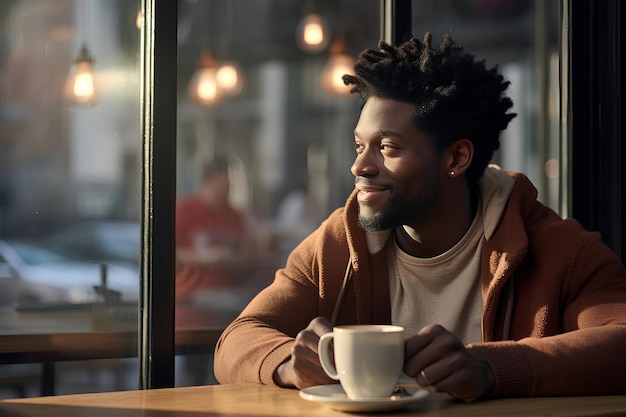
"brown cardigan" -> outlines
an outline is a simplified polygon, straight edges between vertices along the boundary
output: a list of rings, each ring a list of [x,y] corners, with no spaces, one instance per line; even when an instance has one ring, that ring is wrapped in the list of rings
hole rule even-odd
[[[626,394],[626,270],[620,260],[601,240],[599,234],[586,231],[574,219],[563,220],[550,209],[536,201],[537,191],[523,174],[511,174],[517,181],[501,221],[492,237],[483,245],[481,275],[484,307],[482,320],[483,342],[469,345],[492,366],[497,380],[492,397],[524,396]],[[245,382],[274,384],[273,375],[277,367],[288,359],[295,336],[316,316],[332,317],[348,263],[351,259],[352,269],[338,315],[338,323],[390,323],[390,308],[386,254],[384,250],[374,254],[368,253],[366,234],[357,224],[358,205],[353,193],[343,208],[336,211],[310,236],[293,251],[285,268],[277,271],[275,281],[257,296],[221,336],[215,351],[215,375],[221,383]]]

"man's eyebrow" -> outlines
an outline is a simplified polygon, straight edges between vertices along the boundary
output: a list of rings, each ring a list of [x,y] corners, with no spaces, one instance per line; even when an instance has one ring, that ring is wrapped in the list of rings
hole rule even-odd
[[[377,136],[380,137],[402,137],[404,136],[400,133],[396,131],[388,130],[382,130],[377,132]]]
[[[375,133],[375,135],[380,138],[385,137],[402,137],[405,136],[396,131],[390,130],[381,130]],[[359,137],[357,130],[354,130],[354,135],[355,137]]]

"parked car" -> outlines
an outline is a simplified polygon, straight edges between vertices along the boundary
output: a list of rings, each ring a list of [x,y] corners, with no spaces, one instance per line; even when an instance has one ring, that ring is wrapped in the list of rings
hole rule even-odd
[[[46,240],[55,250],[69,257],[98,262],[126,262],[130,264],[138,265],[140,250],[140,227],[139,222],[110,220],[90,220],[75,223],[49,236]]]
[[[123,264],[93,262],[69,258],[36,242],[24,240],[0,240],[0,304],[5,305],[20,303],[89,303],[102,300],[105,295],[109,297],[119,294],[119,301],[134,301],[138,300],[139,282],[138,270]],[[102,291],[103,277],[106,282],[106,291]]]

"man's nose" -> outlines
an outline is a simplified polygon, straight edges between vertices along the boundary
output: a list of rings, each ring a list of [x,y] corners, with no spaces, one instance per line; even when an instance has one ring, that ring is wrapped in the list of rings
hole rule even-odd
[[[356,177],[361,176],[372,176],[378,174],[377,158],[376,154],[367,148],[364,151],[357,155],[351,169],[352,174]]]

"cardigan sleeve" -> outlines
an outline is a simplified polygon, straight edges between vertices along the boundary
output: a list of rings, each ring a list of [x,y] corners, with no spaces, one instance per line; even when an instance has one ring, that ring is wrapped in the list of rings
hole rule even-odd
[[[258,294],[242,312],[237,319],[226,328],[216,345],[214,365],[215,376],[220,383],[257,383],[274,385],[273,375],[278,366],[289,358],[295,337],[315,318],[321,316],[330,319],[342,284],[344,272],[349,253],[343,230],[343,211],[337,210],[314,232],[295,248],[288,258],[286,266],[277,271],[273,283]],[[349,306],[350,311],[355,310]]]
[[[215,349],[214,372],[219,383],[257,383],[274,385],[273,374],[277,367],[289,358],[294,339],[299,331],[305,328],[312,319],[318,316],[319,307],[318,298],[318,289],[311,266],[313,253],[311,247],[314,236],[304,241],[289,258],[286,267],[277,271],[273,283],[258,294],[241,313],[238,318],[229,325],[220,337]]]

